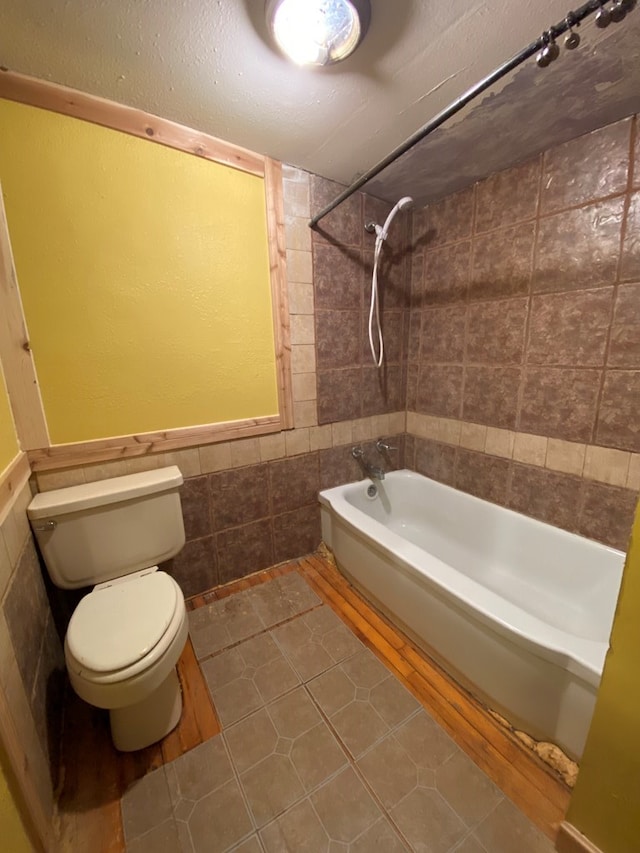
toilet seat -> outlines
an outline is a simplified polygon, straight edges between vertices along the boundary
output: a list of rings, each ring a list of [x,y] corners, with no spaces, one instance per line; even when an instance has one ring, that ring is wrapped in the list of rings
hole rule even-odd
[[[74,672],[86,679],[106,683],[127,679],[152,665],[171,642],[176,631],[176,616],[181,617],[184,601],[180,590],[173,578],[154,567],[97,587],[80,601],[70,621],[65,642],[67,662]]]

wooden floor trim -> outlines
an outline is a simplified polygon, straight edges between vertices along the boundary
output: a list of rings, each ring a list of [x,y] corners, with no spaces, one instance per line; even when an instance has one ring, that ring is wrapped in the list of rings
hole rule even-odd
[[[133,782],[219,733],[221,728],[190,639],[189,638],[177,666],[183,694],[183,713],[179,724],[162,742],[132,753],[119,753],[113,748],[106,713],[87,704],[70,691],[66,708],[62,763],[63,786],[58,800],[57,828],[62,850],[75,851],[93,850],[108,853],[124,853],[125,847],[120,808],[121,796]]]
[[[299,561],[302,572],[317,593],[416,697],[437,721],[472,759],[530,819],[554,841],[570,800],[570,790],[557,775],[507,729],[499,724],[487,709],[458,684],[383,615],[374,609],[337,569],[319,555],[313,555]]]
[[[366,646],[386,665],[482,770],[550,839],[555,840],[569,804],[570,790],[559,777],[426,654],[416,644],[371,605],[322,553],[318,553],[253,574],[186,600],[190,611],[296,571],[306,579],[323,603],[327,604]],[[99,850],[108,853],[125,853],[119,798],[132,782],[220,732],[221,728],[190,640],[178,665],[186,710],[177,729],[160,743],[136,753],[117,753],[113,747],[103,713],[70,696],[64,746],[64,785],[58,808],[65,850]],[[563,853],[600,853],[596,849],[564,846]],[[559,838],[572,839],[564,823]]]
[[[602,853],[601,849],[595,845],[585,836],[571,824],[567,822],[563,822],[560,826],[556,846],[558,853]]]

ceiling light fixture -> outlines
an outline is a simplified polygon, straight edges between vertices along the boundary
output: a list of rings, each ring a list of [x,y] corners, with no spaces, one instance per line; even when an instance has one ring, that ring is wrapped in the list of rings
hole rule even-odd
[[[370,17],[370,0],[266,0],[267,23],[280,50],[289,58],[299,65],[326,65],[341,61],[350,55],[360,43],[366,32]]]

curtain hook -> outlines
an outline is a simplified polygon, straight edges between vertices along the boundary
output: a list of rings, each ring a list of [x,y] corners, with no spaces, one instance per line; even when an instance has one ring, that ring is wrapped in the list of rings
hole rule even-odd
[[[610,11],[606,8],[604,4],[605,0],[599,0],[600,8],[595,16],[595,20],[596,26],[603,29],[609,26],[611,20],[611,16]]]
[[[574,12],[570,11],[567,15],[565,20],[566,24],[569,29],[569,33],[565,36],[564,45],[568,50],[575,50],[579,45],[581,40],[580,35],[572,28],[579,26],[579,22],[576,18]]]

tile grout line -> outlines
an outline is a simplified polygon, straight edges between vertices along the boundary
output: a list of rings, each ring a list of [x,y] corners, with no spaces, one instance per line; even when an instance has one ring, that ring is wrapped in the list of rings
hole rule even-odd
[[[319,609],[320,607],[325,606],[323,602],[320,603],[286,619],[280,622],[275,623],[271,626],[263,628],[255,633],[246,636],[214,651],[209,653],[201,658],[196,655],[197,662],[199,664],[217,657],[224,652],[228,651],[238,646],[243,643],[256,638],[276,629],[288,624],[297,618],[302,615],[306,615]]]
[[[370,650],[357,638],[362,648],[339,660],[334,660],[330,666],[305,681],[286,651],[281,646],[278,640],[274,638],[279,649],[287,661],[293,668],[301,682],[279,696],[264,704],[261,708],[255,709],[245,716],[234,721],[227,729],[248,718],[262,709],[266,710],[274,726],[276,726],[268,710],[268,706],[291,694],[296,690],[302,688],[319,714],[321,720],[327,727],[340,749],[346,760],[346,765],[340,768],[320,783],[307,791],[293,764],[293,768],[301,787],[305,792],[303,796],[289,805],[260,828],[256,826],[256,833],[260,832],[273,823],[278,821],[287,811],[307,799],[315,810],[311,797],[314,793],[334,779],[348,768],[351,767],[380,810],[382,816],[386,818],[394,829],[407,844],[405,837],[391,817],[387,810],[362,775],[357,765],[358,760],[351,752],[309,689],[308,684],[328,672],[339,667],[344,663],[352,659],[366,650],[371,654]],[[364,755],[419,713],[424,710],[418,703],[418,708],[393,727],[388,725],[381,716],[380,720],[388,726],[388,730],[364,751]],[[225,738],[225,745],[231,762],[246,800],[246,793],[242,784],[241,776],[238,771]],[[317,607],[307,611],[304,611],[288,620],[289,622],[296,618],[304,616],[318,608]],[[388,669],[386,674],[379,683],[395,677]],[[246,769],[247,772],[260,764],[265,759],[263,758]],[[361,835],[368,831],[374,823],[363,830]],[[320,823],[324,826],[323,822],[318,816]],[[377,817],[375,823],[381,818]],[[344,626],[349,630],[349,626]],[[348,704],[356,700],[351,700]],[[225,735],[223,730],[221,734]]]

